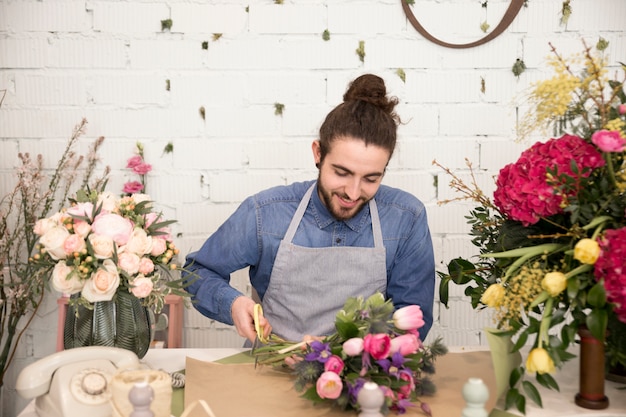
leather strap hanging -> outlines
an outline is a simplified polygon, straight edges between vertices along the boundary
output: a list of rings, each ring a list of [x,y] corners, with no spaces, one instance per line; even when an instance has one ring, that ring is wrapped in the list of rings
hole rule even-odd
[[[445,47],[459,49],[475,47],[486,43],[494,39],[506,30],[513,21],[526,0],[511,0],[510,4],[502,19],[492,32],[491,32],[484,37],[474,42],[463,44],[454,44],[442,41],[431,35],[418,21],[406,0],[400,0],[406,16],[416,30],[427,39],[434,43]]]

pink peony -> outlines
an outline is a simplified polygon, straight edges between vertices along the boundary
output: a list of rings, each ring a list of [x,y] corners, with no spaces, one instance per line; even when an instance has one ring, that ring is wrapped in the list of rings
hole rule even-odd
[[[143,190],[144,188],[143,184],[140,183],[142,182],[136,181],[130,181],[126,183],[125,183],[123,187],[123,192],[127,194],[132,194],[137,193]]]
[[[413,330],[421,328],[425,323],[423,319],[423,313],[419,305],[410,305],[401,308],[395,311],[393,315],[394,324],[398,329],[403,330]]]
[[[601,130],[593,133],[591,140],[601,151],[606,152],[623,152],[626,148],[626,140],[620,136],[620,132],[614,131]]]
[[[108,236],[112,238],[114,242],[121,246],[127,243],[134,229],[133,224],[130,220],[119,215],[111,213],[106,214],[101,214],[96,217],[92,225],[92,231],[99,235]]]
[[[391,347],[391,337],[387,334],[377,333],[379,334],[367,334],[364,338],[364,351],[368,353],[376,360],[384,359],[389,355]]]
[[[318,395],[322,398],[335,399],[339,397],[343,388],[343,384],[341,379],[338,374],[333,372],[327,371],[321,374],[317,381],[316,386],[316,390]]]
[[[626,323],[626,226],[619,229],[607,230],[599,241],[601,251],[599,257],[594,265],[594,274],[597,280],[604,279],[604,285],[608,300],[615,305],[614,311],[620,320]]]
[[[537,223],[541,217],[548,217],[563,212],[563,207],[570,195],[562,195],[556,192],[560,184],[558,178],[548,175],[548,171],[556,171],[557,175],[565,174],[577,180],[575,184],[579,186],[580,178],[588,178],[591,169],[602,167],[606,164],[601,153],[593,146],[577,136],[565,135],[557,139],[551,139],[544,143],[538,142],[522,153],[517,162],[507,165],[500,171],[497,181],[497,188],[494,194],[494,202],[500,211],[512,219],[522,222],[526,226]],[[571,166],[572,162],[576,162],[580,177],[573,173]],[[575,195],[578,190],[574,189],[570,194]]]

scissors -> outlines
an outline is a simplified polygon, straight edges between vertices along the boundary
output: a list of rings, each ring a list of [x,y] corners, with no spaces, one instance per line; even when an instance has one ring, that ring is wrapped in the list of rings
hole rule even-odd
[[[252,345],[251,354],[254,355],[256,350],[264,344],[266,344],[270,341],[263,335],[263,329],[259,323],[260,317],[263,313],[262,305],[257,303],[254,307],[254,323],[256,334],[255,340]],[[258,356],[255,356],[255,369],[258,363]]]

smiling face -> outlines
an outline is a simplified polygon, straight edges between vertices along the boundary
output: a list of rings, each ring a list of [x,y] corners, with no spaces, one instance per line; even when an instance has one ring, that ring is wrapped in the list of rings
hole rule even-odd
[[[347,220],[356,215],[366,203],[374,197],[381,183],[390,155],[389,151],[374,145],[366,146],[362,140],[349,137],[343,137],[333,140],[329,151],[322,161],[319,141],[315,141],[312,146],[315,162],[319,165],[318,187],[320,198],[332,215],[338,220]]]

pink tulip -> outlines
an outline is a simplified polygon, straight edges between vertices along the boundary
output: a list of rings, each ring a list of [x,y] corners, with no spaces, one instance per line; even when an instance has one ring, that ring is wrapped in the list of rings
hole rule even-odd
[[[620,104],[618,107],[618,111],[620,115],[622,115],[626,114],[626,104]]]
[[[343,350],[346,355],[351,356],[355,356],[359,355],[363,351],[364,343],[363,338],[351,338],[343,343]]]
[[[336,355],[332,355],[324,364],[324,370],[326,371],[333,372],[339,375],[343,371],[344,367],[344,363],[342,359],[338,356]]]
[[[423,313],[421,309],[418,305],[409,305],[399,309],[394,312],[393,317],[394,324],[398,329],[403,330],[412,330],[417,329],[422,327],[425,323],[423,319]]]
[[[391,347],[391,338],[386,334],[367,334],[364,339],[364,350],[372,356],[376,360],[384,359],[389,355]]]
[[[327,371],[321,374],[317,381],[316,385],[316,389],[317,393],[322,399],[326,398],[331,399],[337,399],[340,395],[343,388],[343,384],[341,379],[338,374],[333,372]]]
[[[403,356],[415,353],[422,346],[419,340],[414,334],[408,333],[396,337],[391,340],[391,347],[390,354],[392,355],[398,351]]]

